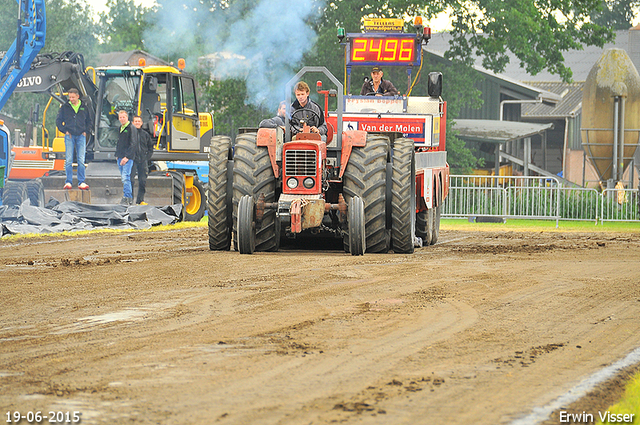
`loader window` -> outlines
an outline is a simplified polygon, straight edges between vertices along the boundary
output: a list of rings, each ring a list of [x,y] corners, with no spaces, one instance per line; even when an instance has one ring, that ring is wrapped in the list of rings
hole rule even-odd
[[[140,82],[140,76],[111,75],[107,75],[100,81],[100,112],[98,134],[96,138],[98,145],[102,148],[114,148],[117,144],[118,134],[120,125],[117,114],[119,110],[123,109],[133,114],[136,110],[137,94]]]
[[[193,79],[175,76],[173,77],[172,92],[172,104],[174,113],[188,115],[197,115],[195,88],[195,84]]]

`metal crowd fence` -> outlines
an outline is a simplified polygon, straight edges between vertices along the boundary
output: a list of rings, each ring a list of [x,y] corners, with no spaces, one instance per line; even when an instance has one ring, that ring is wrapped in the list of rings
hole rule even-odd
[[[558,178],[535,176],[501,176],[451,175],[448,196],[443,208],[443,217],[456,218],[499,217],[501,218],[536,219],[556,220],[556,227],[560,220],[566,220],[599,221],[635,221],[640,219],[638,209],[638,189],[610,189],[600,193],[595,189],[575,187],[563,187]]]
[[[639,193],[638,189],[607,189],[603,191],[601,198],[600,222],[611,221],[635,221],[640,220],[640,212],[639,214],[640,204]]]

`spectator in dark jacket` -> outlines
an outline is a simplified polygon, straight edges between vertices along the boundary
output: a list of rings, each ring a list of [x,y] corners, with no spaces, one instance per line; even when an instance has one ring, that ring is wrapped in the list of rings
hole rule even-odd
[[[58,112],[56,123],[58,130],[64,134],[65,144],[65,163],[66,181],[63,189],[72,189],[73,177],[73,157],[75,151],[77,158],[77,170],[78,188],[84,190],[90,189],[85,182],[85,172],[86,140],[87,136],[90,132],[92,122],[89,108],[81,102],[78,90],[74,88],[70,88],[68,94],[69,101],[61,106]]]
[[[389,80],[385,80],[382,78],[384,74],[381,67],[377,66],[373,66],[371,74],[371,80],[366,79],[361,89],[361,95],[390,96],[398,95],[398,92],[394,85]]]
[[[133,205],[133,200],[131,177],[131,171],[133,166],[136,147],[136,139],[134,134],[137,130],[133,127],[129,121],[128,112],[122,109],[118,114],[118,118],[121,124],[118,140],[116,147],[116,156],[123,186],[123,197],[120,204],[127,205]]]
[[[149,133],[142,128],[143,121],[141,117],[137,115],[133,117],[132,123],[136,130],[134,134],[136,149],[134,159],[134,163],[131,178],[132,183],[137,173],[138,179],[138,189],[136,199],[136,204],[147,205],[144,201],[144,197],[146,190],[146,183],[151,156],[155,145]]]
[[[262,120],[259,125],[260,128],[271,128],[282,127],[285,125],[286,109],[286,101],[281,101],[278,108],[277,113],[275,117]]]

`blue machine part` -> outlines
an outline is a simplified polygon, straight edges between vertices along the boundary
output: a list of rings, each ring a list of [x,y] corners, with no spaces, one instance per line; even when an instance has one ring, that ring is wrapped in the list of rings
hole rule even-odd
[[[8,177],[9,169],[9,157],[10,147],[9,142],[8,129],[3,124],[0,128],[0,167],[3,167],[3,172],[1,178],[3,183]],[[0,187],[3,187],[3,184]]]
[[[200,181],[204,184],[208,184],[208,177],[209,167],[207,161],[167,161],[166,164],[169,170],[189,170],[194,171]]]
[[[0,88],[0,110],[4,106],[23,76],[29,71],[32,62],[45,43],[46,27],[46,18],[44,0],[17,0],[19,7],[19,14],[18,21],[17,36],[10,48],[5,54],[0,64],[0,78],[2,81]]]

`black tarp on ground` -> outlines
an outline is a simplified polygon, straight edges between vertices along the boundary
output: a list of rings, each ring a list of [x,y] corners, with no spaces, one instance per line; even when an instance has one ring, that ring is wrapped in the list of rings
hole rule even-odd
[[[0,205],[0,237],[12,234],[39,233],[47,233],[98,229],[102,228],[117,229],[147,229],[156,225],[162,225],[173,224],[179,221],[183,205],[178,204],[162,207],[136,205],[132,206],[114,205],[96,205],[70,201],[59,203],[52,197],[46,207],[32,207],[28,199],[20,207]]]

